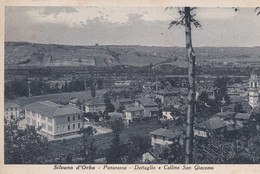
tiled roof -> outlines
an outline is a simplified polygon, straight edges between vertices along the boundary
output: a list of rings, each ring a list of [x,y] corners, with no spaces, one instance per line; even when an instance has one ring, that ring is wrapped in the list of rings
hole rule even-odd
[[[82,112],[82,111],[75,107],[70,105],[65,106],[61,105],[48,101],[38,101],[25,106],[24,109],[31,111],[34,113],[38,113],[45,116],[52,117],[65,115],[72,114],[78,114]]]
[[[235,117],[237,119],[241,119],[246,120],[250,119],[251,115],[252,114],[242,113],[237,113]]]
[[[130,102],[128,103],[134,102],[132,99],[128,98],[124,99],[119,99],[118,102],[121,103],[127,103]]]
[[[217,117],[213,117],[215,118],[212,118],[197,125],[196,124],[196,128],[200,128],[210,130],[214,130],[224,127],[226,127],[226,123],[224,121]]]
[[[5,102],[4,105],[5,108],[17,108],[21,106],[17,104],[12,102]]]
[[[230,118],[236,114],[235,112],[231,112],[228,111],[224,112],[220,112],[214,115],[215,116],[217,116],[223,118]]]
[[[183,132],[176,130],[174,131],[170,129],[159,128],[161,129],[157,129],[149,133],[152,135],[162,136],[170,138],[178,138],[182,133]]]
[[[133,107],[126,108],[126,111],[130,112],[135,111],[139,111],[144,109],[138,106],[135,106]]]
[[[87,107],[88,106],[100,105],[104,105],[104,102],[98,99],[92,99],[86,102]]]
[[[147,106],[158,106],[153,100],[145,97],[143,97],[139,99],[136,99],[142,103],[142,105]]]

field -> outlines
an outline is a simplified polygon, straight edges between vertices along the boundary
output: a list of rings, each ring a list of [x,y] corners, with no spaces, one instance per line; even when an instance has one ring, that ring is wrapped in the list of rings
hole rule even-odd
[[[82,142],[80,136],[79,138],[75,138],[66,140],[61,140],[53,141],[49,142],[48,147],[48,149],[44,156],[45,159],[54,159],[60,157],[65,157],[70,154],[75,157],[79,155],[80,147],[82,146]],[[125,128],[121,134],[121,141],[126,143],[130,134],[135,135],[139,135],[143,137],[145,137],[149,136],[149,132],[150,132],[161,127],[157,122],[158,121],[151,121],[153,120],[139,123],[135,123]],[[96,138],[96,144],[99,149],[99,153],[106,149],[110,147],[112,139],[113,139],[113,133],[106,133],[108,134],[104,134],[96,135],[95,140]]]
[[[92,98],[90,92],[91,91],[82,91],[78,92],[71,92],[52,94],[42,95],[38,96],[26,97],[19,97],[13,101],[18,104],[22,107],[28,104],[39,101],[45,101],[47,100],[58,103],[68,103],[69,100],[73,98],[79,98],[87,100]],[[105,90],[96,90],[96,93],[97,97],[102,96],[107,91]]]

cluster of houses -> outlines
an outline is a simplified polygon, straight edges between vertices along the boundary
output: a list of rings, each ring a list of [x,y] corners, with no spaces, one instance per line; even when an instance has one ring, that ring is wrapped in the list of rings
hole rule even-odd
[[[52,140],[69,137],[77,134],[80,129],[87,125],[91,125],[91,123],[84,123],[90,120],[83,120],[83,113],[96,113],[105,111],[106,105],[103,100],[96,98],[84,101],[80,101],[80,99],[75,98],[68,101],[68,105],[63,105],[48,101],[40,101],[32,103],[22,107],[12,102],[5,102],[5,117],[7,121],[23,118],[24,124],[33,125],[41,128],[40,133]],[[162,118],[159,119],[170,120],[175,120],[179,116],[172,113],[174,109],[179,111],[184,114],[187,109],[187,101],[188,89],[182,86],[177,88],[160,88],[158,84],[154,83],[148,83],[143,86],[143,92],[137,95],[135,99],[124,98],[111,101],[115,108],[115,112],[107,113],[111,120],[122,119],[127,124],[129,124],[137,119],[148,118],[158,118],[160,111]],[[244,89],[241,85],[235,84],[228,86],[228,91],[234,93],[238,90],[240,102],[246,113],[238,113],[234,112],[235,103],[223,108],[222,112],[216,114],[212,116],[207,120],[194,125],[194,136],[199,139],[204,139],[209,137],[213,134],[221,134],[236,130],[240,130],[252,120],[251,111],[259,106],[258,101],[259,92],[257,79],[256,75],[252,73],[248,89]],[[163,128],[157,129],[150,132],[152,148],[147,153],[143,154],[143,161],[153,161],[159,158],[162,149],[175,142],[183,143],[183,138],[184,128],[180,125],[179,127]],[[197,92],[206,91],[209,97],[213,99],[219,90],[213,86],[212,82],[204,81],[197,84]],[[234,101],[238,99],[237,95],[233,99]]]

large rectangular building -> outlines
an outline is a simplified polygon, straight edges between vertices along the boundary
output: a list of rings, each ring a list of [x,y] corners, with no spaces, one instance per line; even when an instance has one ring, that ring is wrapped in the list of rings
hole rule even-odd
[[[25,111],[25,115],[26,123],[29,125],[34,125],[36,128],[41,127],[39,134],[40,133],[44,135],[49,139],[53,139],[65,137],[70,135],[77,134],[80,129],[81,129],[83,125],[82,120],[82,111],[74,106],[70,105],[65,105],[67,106],[57,104],[50,101],[37,101],[39,102],[32,103],[24,107]]]

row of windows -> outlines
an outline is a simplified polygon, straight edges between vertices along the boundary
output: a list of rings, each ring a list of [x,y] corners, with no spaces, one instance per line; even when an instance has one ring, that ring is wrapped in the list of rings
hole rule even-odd
[[[75,124],[73,124],[72,127],[73,131],[75,128]],[[79,129],[81,125],[80,124],[79,122],[78,124],[78,129]],[[69,124],[67,128],[68,128],[68,129],[69,131],[71,127],[70,126]],[[58,130],[58,127],[57,128]]]
[[[16,110],[14,111],[17,111],[17,108],[11,108],[10,107],[10,111]],[[6,109],[7,112],[9,109],[7,108]]]
[[[73,121],[75,121],[76,117],[75,118],[75,114],[72,118]],[[82,119],[81,118],[80,114],[79,116],[78,114],[78,120]],[[68,122],[70,122],[70,116],[68,116]]]

